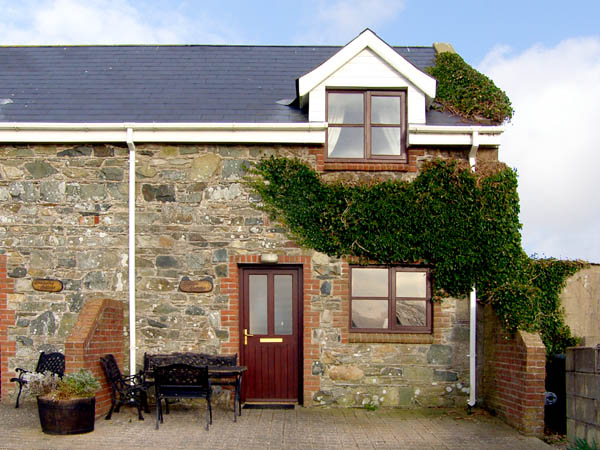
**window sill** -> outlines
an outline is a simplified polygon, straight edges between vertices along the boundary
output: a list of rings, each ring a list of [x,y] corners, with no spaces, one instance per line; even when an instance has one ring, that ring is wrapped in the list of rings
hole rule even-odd
[[[324,171],[342,171],[346,170],[361,171],[393,171],[412,172],[416,172],[416,165],[409,164],[405,162],[350,162],[324,161]]]
[[[431,344],[434,342],[434,338],[432,334],[402,333],[354,333],[350,332],[347,340],[351,343],[391,343],[414,344]]]

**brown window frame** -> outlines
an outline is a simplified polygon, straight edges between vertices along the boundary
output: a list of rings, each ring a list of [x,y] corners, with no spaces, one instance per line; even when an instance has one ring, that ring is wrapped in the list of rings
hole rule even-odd
[[[387,163],[394,162],[407,162],[407,153],[406,149],[407,135],[407,113],[406,90],[344,89],[326,89],[326,119],[328,123],[328,127],[353,128],[363,128],[363,158],[346,158],[330,157],[328,148],[329,136],[329,131],[326,132],[325,145],[325,162],[360,162],[358,163],[371,162]],[[341,94],[346,93],[352,94],[363,93],[363,124],[329,124],[329,93]],[[371,152],[371,128],[400,128],[400,155],[379,155],[373,156]],[[373,124],[371,112],[371,98],[381,96],[398,97],[400,100],[400,124]]]
[[[431,334],[433,330],[433,311],[431,281],[431,273],[429,268],[420,266],[418,267],[396,266],[368,265],[370,266],[351,265],[349,273],[349,331],[359,333],[414,333]],[[352,322],[352,302],[363,300],[388,300],[388,328],[363,328],[353,327]],[[373,296],[363,297],[353,295],[352,286],[352,277],[353,269],[388,269],[388,293],[387,297],[377,297]],[[426,324],[423,326],[401,326],[397,325],[395,320],[396,308],[396,300],[407,301],[426,301]],[[396,297],[396,272],[426,272],[426,297]]]

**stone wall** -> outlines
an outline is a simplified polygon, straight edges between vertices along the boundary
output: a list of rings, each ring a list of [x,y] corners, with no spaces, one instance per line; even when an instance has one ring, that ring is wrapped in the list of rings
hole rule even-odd
[[[72,373],[82,369],[90,370],[101,384],[101,388],[96,395],[96,418],[108,412],[111,402],[111,386],[107,381],[102,367],[98,358],[107,354],[113,354],[119,366],[123,371],[123,302],[107,299],[95,299],[85,303],[76,323],[66,341],[65,348],[66,373]]]
[[[574,335],[582,339],[581,345],[592,346],[600,344],[600,294],[600,264],[593,264],[589,267],[581,270],[567,280],[566,285],[561,294],[561,303],[565,310],[565,320]]]
[[[595,443],[600,446],[600,347],[575,347],[567,349],[566,355],[567,389],[567,433],[568,439],[572,444],[578,439],[584,439],[591,445]]]
[[[483,373],[481,396],[485,406],[512,426],[524,433],[539,436],[543,435],[544,427],[545,381],[545,347],[539,335],[520,331],[510,334],[503,330],[499,320],[490,305],[486,305],[484,322],[485,326]]]
[[[468,391],[468,301],[448,299],[434,307],[434,335],[363,335],[348,332],[348,265],[343,261],[297,246],[278,223],[273,223],[255,207],[259,200],[242,183],[249,164],[270,155],[302,158],[317,168],[321,146],[203,145],[137,145],[136,188],[136,327],[138,368],[145,352],[197,351],[232,353],[239,351],[239,322],[237,265],[256,260],[263,252],[280,254],[280,262],[304,266],[304,404],[360,405],[366,404],[435,406],[465,404]],[[7,254],[7,274],[16,287],[6,307],[15,311],[15,322],[7,327],[7,340],[16,342],[15,354],[6,356],[8,367],[35,365],[39,350],[64,350],[65,341],[86,301],[107,297],[123,303],[127,315],[128,269],[128,149],[121,145],[25,145],[0,148],[0,249]],[[328,172],[326,179],[389,178],[412,179],[416,172],[367,171],[363,172]],[[409,160],[416,169],[424,158],[451,155],[465,159],[467,151],[409,150]],[[185,279],[210,281],[214,288],[208,293],[184,293],[178,284]],[[35,291],[32,287],[33,278],[62,280],[65,289],[55,293]],[[482,159],[495,159],[495,151],[479,152]],[[127,357],[128,336],[125,328],[123,338]]]

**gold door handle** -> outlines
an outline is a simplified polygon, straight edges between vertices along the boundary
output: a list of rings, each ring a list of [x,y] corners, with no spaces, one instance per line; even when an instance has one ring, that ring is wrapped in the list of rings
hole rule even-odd
[[[244,345],[247,345],[247,337],[250,336],[254,336],[253,334],[249,334],[247,329],[244,329]]]

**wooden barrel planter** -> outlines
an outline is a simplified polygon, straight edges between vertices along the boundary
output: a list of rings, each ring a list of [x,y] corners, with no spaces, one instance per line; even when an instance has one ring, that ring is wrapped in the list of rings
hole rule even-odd
[[[40,421],[43,433],[61,435],[86,433],[94,430],[95,416],[95,397],[66,400],[52,400],[39,397],[37,398]]]

